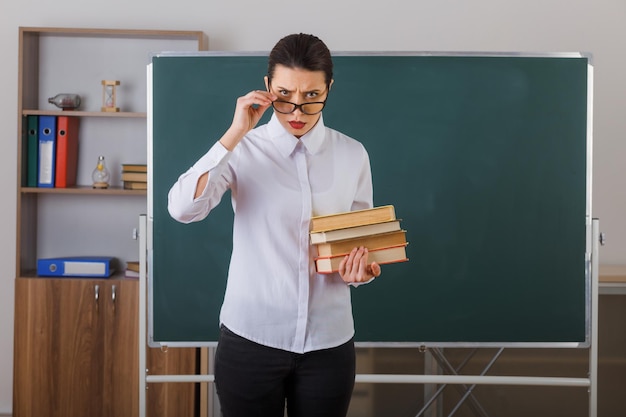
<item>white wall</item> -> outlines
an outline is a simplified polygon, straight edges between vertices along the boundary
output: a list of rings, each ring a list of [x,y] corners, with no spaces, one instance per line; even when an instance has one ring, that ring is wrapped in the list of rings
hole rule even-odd
[[[13,298],[15,259],[16,131],[18,26],[99,27],[109,28],[201,30],[208,34],[210,48],[214,50],[268,50],[283,35],[295,32],[307,32],[319,35],[332,50],[473,51],[567,52],[584,51],[593,53],[595,66],[593,214],[600,219],[602,231],[607,234],[608,244],[602,248],[601,264],[626,264],[626,197],[623,184],[626,148],[626,55],[623,45],[626,34],[626,3],[622,0],[420,0],[388,0],[370,5],[360,0],[320,0],[313,2],[270,0],[261,1],[159,0],[110,0],[106,1],[72,0],[1,0],[0,11],[0,132],[0,189],[3,193],[0,203],[0,396],[0,415],[12,411]]]

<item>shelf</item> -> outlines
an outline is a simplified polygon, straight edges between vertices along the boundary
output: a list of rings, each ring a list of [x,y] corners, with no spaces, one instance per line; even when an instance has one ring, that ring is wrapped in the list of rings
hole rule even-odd
[[[124,270],[114,272],[111,276],[107,277],[82,277],[74,276],[70,277],[58,276],[38,276],[35,270],[26,271],[16,278],[21,279],[32,279],[49,280],[53,279],[68,280],[96,280],[119,281],[125,281],[138,282],[138,279],[125,277]]]
[[[620,265],[599,265],[599,294],[604,295],[626,295],[626,266]]]
[[[599,265],[599,282],[626,283],[626,265]]]
[[[54,188],[32,187],[21,187],[20,192],[24,194],[69,194],[92,195],[128,195],[147,196],[147,190],[134,190],[124,189],[120,187],[112,187],[105,189],[95,189],[89,186],[75,186],[77,187],[65,188]]]
[[[626,295],[626,282],[599,282],[599,295]]]
[[[67,37],[106,38],[116,38],[153,39],[172,40],[170,39],[184,40],[188,40],[196,42],[198,51],[208,50],[208,40],[206,34],[201,31],[161,30],[127,29],[82,28],[31,27],[20,27],[20,31],[24,34],[36,36],[60,36]]]
[[[65,116],[90,117],[126,118],[146,118],[148,113],[142,112],[103,112],[81,111],[46,110],[23,110],[22,113],[24,116],[31,115]]]

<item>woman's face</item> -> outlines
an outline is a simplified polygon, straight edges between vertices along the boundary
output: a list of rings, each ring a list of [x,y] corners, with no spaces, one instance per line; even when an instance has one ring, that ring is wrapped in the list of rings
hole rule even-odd
[[[282,65],[277,65],[274,70],[274,74],[270,84],[267,75],[265,79],[267,89],[278,97],[278,101],[284,101],[299,104],[314,102],[325,102],[328,92],[325,80],[325,73],[322,71],[312,71],[301,69],[294,69],[286,67]],[[294,111],[288,114],[284,114],[275,110],[275,115],[285,129],[296,137],[299,138],[312,129],[320,118],[321,113],[311,115],[303,113],[301,108],[297,107]]]

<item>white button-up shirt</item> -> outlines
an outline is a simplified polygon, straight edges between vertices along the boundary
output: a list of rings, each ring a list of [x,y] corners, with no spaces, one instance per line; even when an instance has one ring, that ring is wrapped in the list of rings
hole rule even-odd
[[[373,204],[371,172],[368,154],[361,143],[324,125],[322,117],[308,133],[298,139],[284,129],[273,115],[269,123],[250,131],[231,153],[218,142],[186,172],[180,176],[169,192],[167,205],[171,216],[181,222],[188,223],[203,220],[219,202],[226,190],[230,188],[234,216],[232,253],[225,296],[220,315],[220,322],[239,335],[260,344],[298,353],[334,347],[346,342],[354,335],[350,289],[337,273],[322,275],[316,273],[314,263],[316,251],[309,241],[309,225],[311,216],[368,208]],[[208,183],[201,196],[193,199],[199,177],[209,171]]]

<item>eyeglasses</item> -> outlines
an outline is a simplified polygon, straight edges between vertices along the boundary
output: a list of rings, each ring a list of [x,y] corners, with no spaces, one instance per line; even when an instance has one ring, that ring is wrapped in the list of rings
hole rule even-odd
[[[327,98],[323,101],[319,102],[307,102],[299,104],[294,103],[286,101],[279,100],[272,102],[272,106],[278,113],[285,114],[290,114],[299,108],[302,113],[308,115],[313,115],[317,114],[321,112],[325,106]],[[271,83],[268,83],[270,90],[271,88]]]
[[[320,113],[323,109],[326,103],[326,100],[319,102],[309,102],[298,104],[290,102],[277,100],[271,103],[273,107],[278,113],[285,114],[290,114],[299,108],[303,114],[310,115],[314,115]]]

